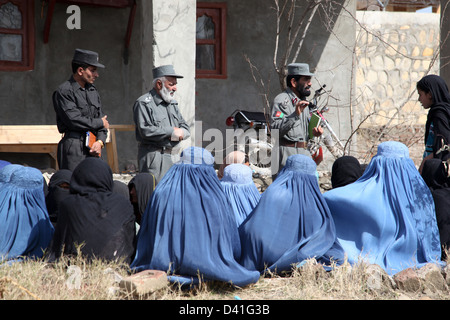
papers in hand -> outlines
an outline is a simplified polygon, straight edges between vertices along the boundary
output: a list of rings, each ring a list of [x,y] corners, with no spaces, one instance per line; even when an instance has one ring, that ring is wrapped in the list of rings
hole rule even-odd
[[[86,133],[85,146],[89,148],[90,149],[92,149],[92,145],[97,141],[96,136],[92,132],[88,131]],[[99,155],[100,157],[100,152]]]
[[[313,132],[313,128],[315,128],[319,126],[321,122],[321,120],[320,116],[314,113],[312,113],[311,116],[309,123],[308,131],[309,133],[309,138],[312,139],[314,138]]]

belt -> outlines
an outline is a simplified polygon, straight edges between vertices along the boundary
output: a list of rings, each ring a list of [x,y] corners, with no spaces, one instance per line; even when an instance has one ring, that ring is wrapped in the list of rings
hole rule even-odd
[[[147,152],[158,152],[166,154],[171,154],[172,152],[172,148],[170,147],[159,147],[148,144],[146,144],[141,142],[137,145],[140,147],[145,148],[149,151]]]
[[[306,148],[306,143],[303,141],[290,141],[283,138],[280,141],[280,145],[282,146],[289,147],[302,148]]]
[[[165,147],[161,147],[163,148],[159,148],[161,149],[160,152],[166,154],[171,154],[172,152],[172,148]]]
[[[86,133],[84,132],[78,132],[72,131],[74,132],[65,132],[64,135],[65,138],[69,138],[84,139],[86,135]]]

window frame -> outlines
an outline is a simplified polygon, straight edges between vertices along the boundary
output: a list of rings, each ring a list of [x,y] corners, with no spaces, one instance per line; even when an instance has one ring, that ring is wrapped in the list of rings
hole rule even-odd
[[[16,61],[0,60],[0,71],[28,71],[34,69],[35,51],[35,38],[34,15],[34,0],[0,0],[0,6],[1,6],[9,2],[18,7],[22,15],[22,29],[14,29],[0,28],[0,33],[3,34],[22,35],[22,57],[21,61]]]
[[[226,79],[227,77],[226,41],[226,14],[227,4],[224,2],[198,2],[196,16],[197,18],[205,14],[212,19],[215,27],[214,31],[215,31],[214,39],[196,39],[196,47],[199,45],[213,45],[214,47],[215,70],[207,69],[196,69],[196,78],[207,78]]]

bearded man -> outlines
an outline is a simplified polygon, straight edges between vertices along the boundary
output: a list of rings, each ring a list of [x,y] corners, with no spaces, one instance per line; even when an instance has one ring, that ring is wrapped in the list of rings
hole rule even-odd
[[[163,65],[152,70],[153,74],[153,88],[147,93],[138,98],[134,104],[133,109],[133,116],[136,127],[135,133],[138,144],[138,164],[140,172],[147,172],[152,173],[155,177],[158,183],[173,164],[172,155],[172,151],[181,141],[190,137],[190,131],[189,126],[183,118],[180,112],[177,101],[173,99],[177,88],[177,79],[184,77],[176,74],[173,65]]]
[[[310,152],[307,148],[308,137],[309,135],[308,131],[310,116],[307,98],[310,94],[311,80],[314,74],[309,71],[309,65],[305,63],[292,63],[288,65],[288,72],[286,80],[287,89],[276,96],[273,103],[271,111],[271,129],[279,130],[279,150],[278,167],[272,165],[272,177],[275,178],[277,174],[284,166],[288,157],[295,154],[303,154],[311,156]],[[323,128],[319,126],[313,129],[313,136],[319,136],[323,134]]]

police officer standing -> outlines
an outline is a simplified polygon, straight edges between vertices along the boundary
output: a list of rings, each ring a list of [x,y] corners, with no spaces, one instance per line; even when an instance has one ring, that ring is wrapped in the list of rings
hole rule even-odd
[[[277,171],[272,165],[272,174],[274,177],[285,164],[288,157],[295,154],[303,154],[311,156],[310,152],[307,150],[308,134],[308,129],[310,116],[308,107],[309,103],[305,98],[310,95],[311,81],[313,74],[309,70],[309,65],[305,63],[293,63],[288,65],[288,74],[286,80],[287,89],[276,96],[273,103],[271,113],[271,129],[278,129],[279,141],[279,161]],[[323,127],[319,127],[313,129],[313,135],[320,136],[323,132]]]
[[[152,70],[153,74],[153,88],[147,93],[138,98],[133,107],[133,116],[136,127],[135,133],[138,144],[138,164],[140,172],[149,172],[153,174],[158,183],[173,164],[172,155],[172,149],[176,147],[181,141],[190,137],[190,131],[189,126],[183,118],[179,110],[177,101],[173,99],[177,88],[177,78],[183,78],[183,76],[176,74],[173,65],[163,65]]]
[[[101,156],[101,150],[104,146],[107,136],[107,131],[109,124],[102,110],[102,106],[99,94],[96,88],[93,84],[99,75],[97,69],[99,67],[104,69],[105,65],[99,63],[98,53],[92,51],[80,49],[76,49],[72,61],[72,77],[59,86],[52,96],[53,106],[56,113],[56,119],[59,132],[65,134],[58,144],[58,151],[57,158],[59,169],[68,169],[73,171],[78,164],[88,156]],[[96,136],[96,141],[89,147],[87,143],[88,134]]]

